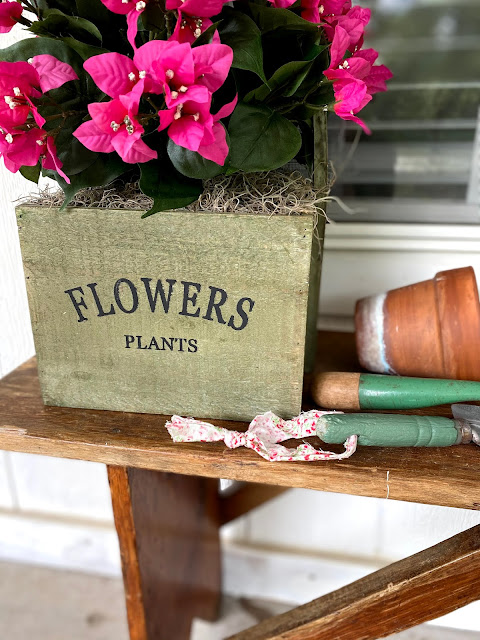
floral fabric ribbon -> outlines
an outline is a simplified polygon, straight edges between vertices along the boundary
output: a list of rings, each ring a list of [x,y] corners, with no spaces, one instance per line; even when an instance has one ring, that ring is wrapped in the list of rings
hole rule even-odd
[[[222,441],[231,449],[243,446],[252,449],[265,459],[271,461],[300,461],[341,460],[349,457],[356,451],[357,439],[355,435],[348,438],[344,445],[345,451],[339,454],[318,449],[306,442],[293,449],[277,444],[289,439],[298,439],[315,436],[317,421],[323,415],[336,412],[314,410],[302,414],[291,420],[284,420],[270,412],[257,416],[253,419],[245,433],[230,430],[191,418],[184,418],[175,415],[167,422],[166,427],[174,442],[213,442]]]

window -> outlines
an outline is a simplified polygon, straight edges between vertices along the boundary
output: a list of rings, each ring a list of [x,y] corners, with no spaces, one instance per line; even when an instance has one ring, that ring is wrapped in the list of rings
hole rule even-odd
[[[357,212],[353,215],[346,214],[336,203],[329,208],[329,214],[334,220],[400,222],[469,223],[480,222],[480,117],[480,0],[358,0],[358,4],[372,9],[372,19],[367,30],[366,47],[373,47],[380,51],[379,62],[389,65],[394,74],[387,93],[377,94],[361,115],[372,130],[372,136],[365,136],[355,125],[331,116],[329,128],[330,157],[337,177],[332,193]]]

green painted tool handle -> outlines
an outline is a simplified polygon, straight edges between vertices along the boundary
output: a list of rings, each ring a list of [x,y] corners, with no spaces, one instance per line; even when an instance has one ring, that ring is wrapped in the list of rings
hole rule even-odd
[[[371,446],[398,447],[442,447],[457,444],[459,437],[455,421],[447,418],[438,417],[359,413],[357,414],[329,414],[321,417],[317,426],[317,435],[323,441],[330,444],[335,443],[343,443],[352,435],[358,435],[358,445]]]
[[[411,409],[467,401],[480,400],[480,382],[389,376],[370,374],[361,374],[359,385],[359,403],[361,409]]]

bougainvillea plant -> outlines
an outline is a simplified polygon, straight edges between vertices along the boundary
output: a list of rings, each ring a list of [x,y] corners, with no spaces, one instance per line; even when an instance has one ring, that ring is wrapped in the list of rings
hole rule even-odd
[[[155,201],[149,213],[185,206],[196,200],[202,190],[202,180],[223,173],[269,171],[296,159],[309,167],[313,154],[313,123],[317,113],[328,110],[370,132],[358,114],[378,91],[384,91],[391,72],[383,65],[376,64],[377,51],[363,47],[364,33],[370,18],[370,10],[356,6],[349,0],[86,0],[9,0],[0,2],[0,33],[9,32],[18,22],[35,35],[0,51],[0,152],[7,168],[37,182],[41,174],[55,178],[64,191],[66,205],[81,187],[104,186],[117,179],[139,182],[141,190]]]

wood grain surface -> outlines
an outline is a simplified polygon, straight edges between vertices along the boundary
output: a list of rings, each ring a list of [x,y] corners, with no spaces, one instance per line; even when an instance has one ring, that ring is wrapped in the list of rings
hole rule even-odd
[[[435,546],[389,566],[343,588],[233,636],[228,640],[375,640],[412,627],[450,612],[480,598],[480,525]]]
[[[165,428],[166,416],[47,407],[42,404],[35,363],[32,359],[0,382],[0,449],[101,462],[112,465],[135,467],[184,474],[344,493],[474,509],[480,509],[480,452],[474,444],[434,449],[387,449],[363,447],[349,460],[324,462],[269,463],[252,451],[242,448],[231,450],[221,443],[208,444],[202,443],[174,444]],[[321,335],[321,342],[330,340],[334,344],[341,344],[341,336],[345,335],[349,345],[353,337],[346,334]],[[231,429],[245,431],[247,423],[219,421],[214,424]],[[423,413],[451,416],[449,407],[436,407]],[[347,363],[347,354],[339,360]]]
[[[195,617],[212,620],[217,617],[221,588],[219,518],[217,481],[209,479],[137,469],[108,466],[115,522],[119,538],[130,636],[130,640],[189,640],[192,622]]]
[[[225,524],[245,514],[267,502],[283,494],[289,488],[279,486],[255,483],[243,483],[232,492],[226,492],[220,495],[219,503],[221,523]]]
[[[333,372],[318,372],[313,381],[311,391],[313,398],[319,406],[327,408],[360,410],[359,393],[360,373],[331,371]]]
[[[115,524],[119,540],[126,607],[130,640],[148,640],[146,617],[138,556],[137,537],[133,513],[130,486],[127,469],[123,467],[117,467],[107,466]]]

